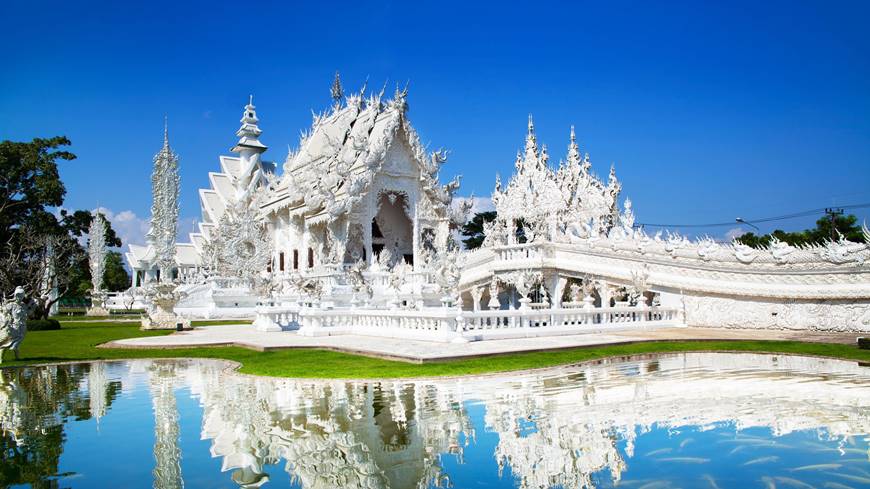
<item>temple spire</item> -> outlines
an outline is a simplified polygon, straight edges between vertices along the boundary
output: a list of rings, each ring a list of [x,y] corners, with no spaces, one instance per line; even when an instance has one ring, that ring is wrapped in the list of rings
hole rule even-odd
[[[262,132],[258,125],[258,119],[256,113],[256,109],[253,103],[253,96],[249,94],[249,103],[245,106],[242,119],[240,119],[241,125],[235,134],[240,138],[235,147],[230,150],[234,152],[240,152],[244,149],[250,149],[260,153],[264,152],[268,148],[259,141],[259,137]]]
[[[575,128],[572,124],[570,132],[570,140],[568,149],[567,160],[566,162],[568,167],[572,169],[572,171],[576,171],[576,168],[581,167],[582,169],[581,160],[582,160],[576,140]]]

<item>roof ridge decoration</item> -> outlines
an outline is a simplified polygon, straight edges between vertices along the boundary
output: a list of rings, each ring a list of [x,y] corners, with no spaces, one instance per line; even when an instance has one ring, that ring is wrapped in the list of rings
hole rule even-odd
[[[531,241],[548,239],[563,233],[571,223],[581,222],[587,223],[599,233],[606,233],[620,222],[618,202],[621,186],[612,169],[607,185],[590,173],[591,164],[588,157],[581,158],[574,128],[571,129],[566,159],[555,170],[549,166],[549,155],[546,145],[539,146],[535,131],[533,117],[529,115],[524,150],[517,153],[514,174],[505,186],[497,175],[492,198],[498,217],[495,222],[487,224],[486,245],[515,242],[516,226],[522,221],[526,238]]]
[[[297,149],[289,149],[283,166],[285,174],[264,199],[263,207],[271,211],[289,207],[310,215],[324,212],[334,217],[351,211],[382,168],[385,155],[399,132],[403,131],[412,156],[420,168],[420,177],[431,199],[437,202],[434,206],[445,211],[458,184],[458,179],[446,187],[438,187],[438,175],[442,164],[446,161],[447,153],[441,149],[430,154],[422,144],[407,117],[407,105],[408,83],[403,89],[397,85],[392,99],[384,102],[382,89],[380,93],[365,96],[366,87],[346,97],[345,104],[336,103],[327,111],[313,116],[311,128],[302,133]]]

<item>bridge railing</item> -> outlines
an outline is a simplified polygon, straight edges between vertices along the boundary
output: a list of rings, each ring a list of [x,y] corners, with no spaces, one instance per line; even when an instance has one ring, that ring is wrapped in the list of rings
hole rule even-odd
[[[255,326],[264,331],[290,330],[299,329],[299,335],[318,336],[341,334],[355,334],[407,338],[423,340],[464,342],[489,339],[591,333],[609,330],[643,328],[680,325],[680,317],[676,308],[648,307],[627,307],[556,309],[491,310],[471,312],[447,308],[386,310],[358,308],[328,309],[293,305],[289,306],[262,306],[258,308]]]

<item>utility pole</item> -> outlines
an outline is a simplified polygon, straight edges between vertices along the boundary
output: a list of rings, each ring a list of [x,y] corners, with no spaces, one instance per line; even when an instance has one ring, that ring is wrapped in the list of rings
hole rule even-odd
[[[836,232],[835,221],[837,216],[845,214],[843,208],[826,208],[824,213],[830,217],[831,225],[831,240],[834,241],[836,240]]]

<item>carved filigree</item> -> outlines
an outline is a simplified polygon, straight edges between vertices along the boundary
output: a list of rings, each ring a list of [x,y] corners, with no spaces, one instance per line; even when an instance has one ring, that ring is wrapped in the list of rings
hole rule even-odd
[[[249,207],[243,205],[228,208],[221,219],[216,230],[212,233],[212,237],[205,247],[204,254],[205,262],[210,269],[212,273],[227,278],[238,278],[253,281],[266,271],[272,255],[271,242],[265,225],[259,221],[255,211]]]

